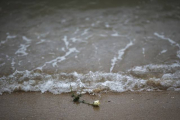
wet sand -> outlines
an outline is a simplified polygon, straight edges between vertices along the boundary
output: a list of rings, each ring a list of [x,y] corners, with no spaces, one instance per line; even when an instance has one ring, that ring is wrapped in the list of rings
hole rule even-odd
[[[43,94],[36,92],[27,92],[29,93],[21,92],[18,92],[10,94],[4,94],[0,96],[0,120],[18,120],[22,119],[35,120],[41,120],[39,119],[48,120],[106,120],[163,120],[180,120],[180,92],[148,92],[134,93],[130,92],[122,93],[111,93],[103,94],[95,96],[89,95],[84,95],[80,98],[87,101],[92,102],[97,99],[99,99],[101,103],[100,107],[95,107],[89,106],[85,104],[76,104],[72,102],[71,94],[52,95],[54,94],[48,93]]]

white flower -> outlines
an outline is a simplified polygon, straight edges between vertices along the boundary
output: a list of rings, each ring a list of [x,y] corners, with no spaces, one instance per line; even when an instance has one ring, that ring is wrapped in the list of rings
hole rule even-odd
[[[100,104],[99,100],[97,100],[93,102],[94,107],[95,106],[99,106]]]

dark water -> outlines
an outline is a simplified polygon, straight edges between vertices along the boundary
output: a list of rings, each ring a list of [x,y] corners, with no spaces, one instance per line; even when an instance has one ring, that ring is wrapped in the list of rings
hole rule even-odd
[[[11,92],[19,90],[28,91],[39,91],[44,92],[49,91],[55,94],[70,91],[69,86],[72,85],[73,90],[87,92],[112,91],[116,92],[133,91],[176,90],[180,90],[180,26],[180,1],[159,0],[90,0],[38,0],[31,1],[25,0],[1,0],[0,3],[0,93],[7,92]]]

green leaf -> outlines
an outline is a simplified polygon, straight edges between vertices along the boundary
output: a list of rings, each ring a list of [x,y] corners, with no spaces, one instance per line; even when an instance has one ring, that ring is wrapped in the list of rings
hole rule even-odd
[[[79,96],[76,96],[73,100],[73,102],[78,102],[79,100]]]

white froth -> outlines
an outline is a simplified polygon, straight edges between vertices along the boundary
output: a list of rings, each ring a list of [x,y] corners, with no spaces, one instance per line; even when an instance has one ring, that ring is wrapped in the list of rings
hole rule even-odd
[[[38,33],[35,33],[36,36],[37,34],[37,38],[40,39],[41,37],[45,37],[50,33],[48,32],[44,33],[40,33],[42,34]]]
[[[167,52],[167,50],[163,50],[159,53],[162,54]]]
[[[65,48],[63,47],[60,49],[63,51],[65,51]]]
[[[31,39],[27,38],[26,36],[22,36],[22,39],[28,43],[26,44],[31,43]]]
[[[105,27],[108,28],[111,26],[107,23],[105,23]]]
[[[26,40],[26,44],[20,44],[19,49],[14,53],[17,54],[19,55],[17,56],[24,56],[29,54],[26,52],[28,47],[31,46],[27,44],[31,43],[31,39],[27,38],[26,36],[22,36],[22,38],[25,42]]]
[[[121,60],[123,55],[124,55],[125,51],[131,46],[133,45],[132,41],[128,44],[127,44],[125,48],[118,51],[118,59]]]
[[[164,79],[172,79],[172,74],[170,73],[166,73],[168,74],[165,74],[161,77]]]
[[[111,34],[111,36],[116,37],[121,36],[117,33],[113,33],[115,34]]]
[[[160,72],[171,71],[171,70],[176,68],[180,68],[180,64],[179,63],[175,63],[170,65],[165,65],[159,64],[161,65],[156,64],[158,65],[151,64],[143,66],[137,66],[127,71],[129,71],[139,73],[154,72]]]
[[[18,64],[20,66],[22,61],[19,61]]]
[[[16,35],[9,35],[9,33],[7,33],[7,35],[6,40],[4,40],[0,41],[0,47],[3,43],[4,45],[9,39],[13,39],[17,37]]]
[[[38,69],[42,70],[43,68],[44,67],[48,64],[52,64],[53,67],[56,67],[57,65],[57,63],[59,63],[67,59],[66,58],[66,57],[75,52],[80,52],[75,48],[69,48],[68,50],[70,51],[66,52],[64,56],[61,56],[54,59],[45,63],[41,66],[36,68],[37,69]]]
[[[171,39],[169,38],[167,38],[163,35],[157,34],[159,33],[154,33],[154,35],[164,40],[166,40],[170,43],[172,44],[170,45],[174,45],[180,48],[180,45]]]
[[[10,56],[6,55],[7,60],[10,60],[12,58]]]
[[[145,48],[142,48],[142,53],[144,56],[145,58]]]
[[[86,37],[85,40],[87,40],[93,36],[94,35],[90,35]]]
[[[51,32],[48,32],[40,34],[41,37],[45,37]]]
[[[112,30],[116,33],[110,35],[113,37],[124,37],[128,38],[128,35],[122,35],[117,32],[118,31]]]
[[[177,57],[180,58],[180,50],[178,50],[177,53]]]
[[[164,37],[164,35],[161,35],[157,33],[154,33],[154,35],[164,40],[170,41],[168,42],[172,44],[170,45],[175,45],[176,46],[180,49],[180,48],[180,45],[171,39],[169,38]],[[180,58],[180,51],[179,49],[179,51],[177,51],[177,57]]]
[[[17,37],[16,35],[9,35],[5,38],[9,39],[13,39]]]
[[[0,45],[4,44],[8,41],[6,40],[3,41],[2,40]]]
[[[89,30],[89,28],[87,29],[85,29],[83,33],[80,35],[82,36],[87,34]]]
[[[35,44],[40,44],[45,42],[47,40],[43,39],[39,39],[41,40]]]
[[[65,57],[69,55],[74,52],[80,52],[75,48],[70,48],[69,50],[65,55]]]
[[[77,34],[79,32],[79,28],[78,27],[74,33],[75,34]]]
[[[15,63],[14,59],[12,59],[11,66],[13,70],[15,70],[15,66],[14,68]]]
[[[68,49],[69,42],[67,40],[67,36],[63,36],[65,37],[62,39],[64,42],[67,49]]]
[[[118,60],[122,60],[122,57],[127,49],[131,46],[133,45],[132,41],[126,45],[126,47],[118,51],[118,56],[114,56],[114,57],[111,61],[111,66],[110,71],[111,73],[117,61]]]
[[[111,59],[111,66],[110,71],[111,73],[117,61],[117,57],[113,57],[115,58]]]
[[[116,33],[112,34],[111,35],[111,36],[116,37],[120,36],[118,32],[114,29],[112,30]]]
[[[20,44],[19,49],[14,53],[17,54],[19,55],[17,56],[24,56],[29,54],[26,52],[26,51],[29,46],[30,45]]]
[[[93,23],[90,25],[93,27],[96,25]]]
[[[81,41],[81,39],[77,39],[75,36],[74,38],[70,38],[71,41],[75,43],[77,41]]]

